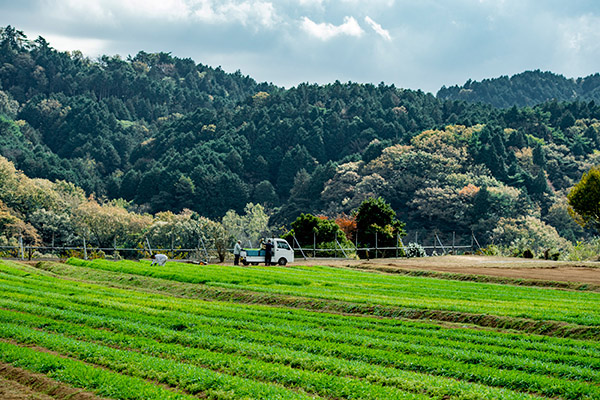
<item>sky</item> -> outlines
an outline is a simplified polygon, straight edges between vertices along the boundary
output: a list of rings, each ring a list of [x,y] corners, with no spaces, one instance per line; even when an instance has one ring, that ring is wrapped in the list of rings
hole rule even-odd
[[[289,88],[303,82],[325,84],[336,81],[393,84],[401,88],[418,89],[435,94],[442,86],[463,85],[468,79],[481,80],[538,69],[576,78],[600,72],[600,0],[257,0],[0,0],[0,28],[9,25],[24,32],[31,41],[41,35],[57,50],[66,51],[79,50],[92,59],[102,55],[134,56],[139,52],[170,52],[173,56],[192,59],[197,63],[221,68],[228,72],[240,71],[260,82],[269,82]]]

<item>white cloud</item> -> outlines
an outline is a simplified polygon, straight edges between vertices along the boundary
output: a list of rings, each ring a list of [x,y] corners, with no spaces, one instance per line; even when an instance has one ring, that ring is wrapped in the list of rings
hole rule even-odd
[[[150,18],[165,18],[169,20],[179,20],[187,18],[190,14],[190,10],[188,2],[184,0],[129,0],[125,1],[121,0],[96,0],[103,5],[108,5],[108,8],[118,12],[119,8],[128,14],[142,16]],[[88,3],[88,0],[84,4]]]
[[[600,17],[585,15],[580,17],[567,20],[557,25],[562,34],[563,38],[563,46],[572,51],[578,53],[582,51],[590,50],[590,54],[593,51],[598,51],[600,40],[600,32],[597,28],[600,23]]]
[[[209,2],[203,1],[202,6],[195,15],[203,21],[208,22],[226,23],[235,21],[240,23],[245,26],[257,23],[257,24],[271,29],[275,24],[277,20],[277,14],[272,3],[261,1],[241,1],[243,2],[230,1],[223,4],[217,4],[220,2]]]
[[[342,35],[360,37],[364,32],[356,20],[352,17],[345,16],[343,24],[337,26],[330,23],[316,23],[307,17],[303,17],[301,27],[309,34],[325,41],[337,36]]]
[[[298,0],[299,4],[302,6],[322,6],[324,1],[325,0]]]
[[[118,21],[143,20],[151,20],[173,22],[197,22],[226,24],[237,23],[248,26],[272,28],[279,19],[272,2],[260,0],[229,0],[225,1],[213,0],[67,0],[60,1],[53,0],[45,0],[46,8],[57,18],[64,20],[89,20],[94,22],[115,25]]]
[[[85,55],[94,58],[103,54],[110,53],[109,46],[110,45],[109,41],[100,39],[80,38],[69,36],[65,36],[49,33],[51,34],[40,33],[50,44],[52,47],[61,51],[70,51],[79,50]]]
[[[155,18],[166,19],[171,21],[185,18],[190,15],[190,11],[189,2],[185,0],[90,0],[83,1],[75,0],[66,0],[62,1],[48,0],[44,3],[48,12],[52,13],[54,17],[58,17],[64,20],[73,19],[81,19],[95,21],[112,22],[112,20],[122,17],[151,18]]]
[[[370,25],[373,30],[387,41],[391,41],[391,37],[388,30],[381,28],[383,27],[368,16],[365,16],[365,21]]]
[[[393,7],[395,3],[395,0],[371,0],[367,2],[363,0],[341,0],[341,3],[353,5],[351,6],[363,6],[361,7],[368,6],[369,8],[376,7],[381,7],[386,8]]]

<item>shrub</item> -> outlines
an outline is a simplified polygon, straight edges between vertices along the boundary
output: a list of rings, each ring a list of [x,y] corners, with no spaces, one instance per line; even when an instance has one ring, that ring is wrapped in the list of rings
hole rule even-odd
[[[415,257],[425,257],[426,253],[422,245],[412,242],[406,246],[406,257],[410,258]]]
[[[594,260],[598,260],[598,256],[600,253],[600,239],[596,238],[588,242],[578,241],[575,246],[572,247],[565,257],[566,260],[573,261]]]
[[[497,246],[493,244],[491,244],[486,247],[482,249],[481,250],[481,254],[484,255],[493,256],[497,256],[502,254],[501,249]]]

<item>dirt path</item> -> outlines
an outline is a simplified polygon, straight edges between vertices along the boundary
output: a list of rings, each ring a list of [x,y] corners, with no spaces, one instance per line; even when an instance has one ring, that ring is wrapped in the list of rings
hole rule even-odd
[[[516,279],[543,280],[563,282],[575,282],[600,285],[600,262],[573,262],[553,261],[534,259],[524,259],[504,257],[476,256],[446,256],[406,259],[338,260],[330,260],[296,259],[295,265],[326,265],[340,267],[348,266],[353,268],[376,269],[380,271],[409,270],[419,270],[476,275],[483,275]]]

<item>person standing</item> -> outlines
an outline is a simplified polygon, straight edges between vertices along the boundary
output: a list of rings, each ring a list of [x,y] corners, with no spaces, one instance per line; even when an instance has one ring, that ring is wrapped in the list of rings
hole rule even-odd
[[[162,254],[153,254],[151,255],[152,261],[151,266],[155,264],[156,264],[159,266],[164,266],[168,258],[166,255]]]
[[[265,245],[265,264],[266,266],[270,266],[271,264],[271,260],[273,248],[273,243],[272,245],[270,238]]]
[[[234,258],[234,265],[239,265],[239,261],[242,248],[241,247],[241,242],[242,241],[238,240],[235,245],[233,250]]]

